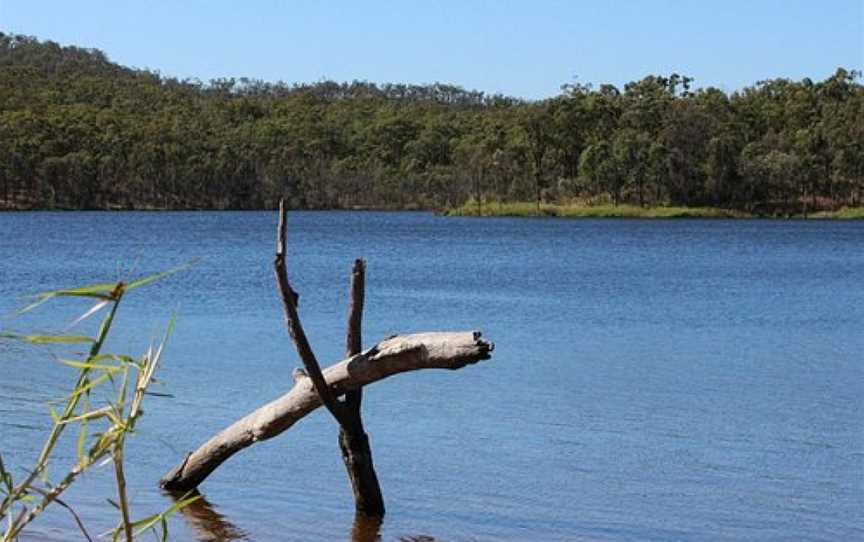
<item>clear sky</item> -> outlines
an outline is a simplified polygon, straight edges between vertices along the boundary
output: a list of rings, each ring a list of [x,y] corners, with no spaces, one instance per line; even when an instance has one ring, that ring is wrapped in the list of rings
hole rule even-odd
[[[0,31],[26,34],[67,44],[102,49],[113,60],[128,66],[153,69],[180,78],[250,77],[269,81],[310,82],[323,79],[418,83],[445,82],[479,90],[530,98],[554,96],[565,82],[624,84],[650,74],[682,73],[696,78],[696,86],[717,86],[729,92],[762,79],[777,77],[824,79],[839,66],[860,70],[864,65],[864,0],[536,0],[530,1],[336,0],[197,0],[0,0]]]

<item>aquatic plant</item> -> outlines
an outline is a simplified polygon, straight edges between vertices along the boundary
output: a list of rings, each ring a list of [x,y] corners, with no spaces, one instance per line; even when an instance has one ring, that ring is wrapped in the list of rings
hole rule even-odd
[[[74,344],[89,345],[89,349],[77,359],[58,358],[59,362],[78,371],[69,394],[59,401],[59,408],[49,407],[52,426],[31,469],[18,481],[0,458],[0,519],[5,525],[0,532],[0,541],[7,542],[17,539],[23,529],[38,517],[51,505],[56,504],[69,511],[85,538],[93,541],[75,509],[60,497],[86,471],[96,465],[112,463],[117,495],[116,501],[109,501],[119,510],[118,526],[111,531],[112,540],[124,539],[128,542],[143,532],[153,531],[160,540],[167,540],[167,517],[196,498],[181,498],[165,511],[133,521],[126,489],[124,458],[126,438],[133,433],[142,412],[141,406],[146,395],[156,395],[149,390],[174,324],[172,319],[161,341],[151,346],[138,358],[106,352],[104,347],[114,324],[118,308],[128,292],[169,275],[181,268],[144,277],[128,283],[121,282],[98,284],[79,288],[56,290],[40,294],[35,302],[20,311],[27,312],[52,299],[73,297],[95,302],[73,322],[73,326],[103,311],[107,311],[94,336],[65,334],[29,335],[6,332],[0,333],[0,339],[22,341],[36,345],[53,345]],[[77,431],[75,464],[57,481],[49,482],[48,469],[61,437],[67,431]]]

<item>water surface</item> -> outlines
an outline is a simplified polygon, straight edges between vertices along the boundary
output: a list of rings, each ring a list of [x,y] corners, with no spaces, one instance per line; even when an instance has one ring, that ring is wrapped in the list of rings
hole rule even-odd
[[[419,213],[296,212],[289,217],[289,266],[307,332],[320,360],[339,360],[343,349],[349,273],[354,256],[368,259],[365,345],[397,332],[480,329],[497,344],[492,360],[454,372],[420,372],[392,378],[368,388],[363,409],[389,513],[379,531],[382,540],[427,536],[445,540],[835,540],[864,538],[864,421],[864,337],[864,224],[843,222],[458,219]],[[273,213],[0,213],[0,315],[23,305],[22,295],[42,290],[134,277],[204,256],[194,268],[127,296],[110,349],[140,354],[175,312],[179,320],[160,376],[173,399],[148,397],[138,434],[129,442],[128,475],[137,517],[170,505],[155,482],[187,452],[238,417],[289,390],[296,357],[284,330],[271,269],[275,227]],[[171,522],[173,540],[336,540],[352,538],[353,504],[337,448],[335,424],[321,410],[277,438],[242,451],[201,485],[208,502]],[[46,351],[0,342],[0,452],[19,475],[34,457],[49,420],[44,402],[60,394],[70,375]],[[111,472],[101,469],[89,474],[68,497],[94,533],[113,527]],[[62,302],[28,316],[0,322],[2,329],[60,330],[86,307]],[[57,511],[35,522],[29,540],[70,538],[71,518]],[[65,447],[55,471],[73,459]],[[358,527],[356,539],[371,535]]]

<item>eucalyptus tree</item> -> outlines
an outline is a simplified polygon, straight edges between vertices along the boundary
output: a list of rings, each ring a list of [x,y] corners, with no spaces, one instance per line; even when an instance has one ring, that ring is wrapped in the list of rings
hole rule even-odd
[[[284,194],[292,207],[319,208],[354,206],[423,207],[459,206],[470,197],[506,200],[569,202],[605,194],[617,203],[711,205],[759,210],[783,201],[788,205],[827,208],[860,203],[864,182],[864,93],[859,72],[841,69],[824,81],[768,79],[729,94],[715,88],[691,90],[692,78],[676,74],[648,76],[623,86],[566,84],[558,96],[536,101],[487,94],[444,83],[421,85],[323,81],[309,84],[269,83],[252,79],[220,78],[204,83],[119,66],[99,51],[0,33],[0,197],[6,207],[152,207],[257,208],[274,206],[277,195]],[[775,173],[794,162],[800,170],[781,183]]]

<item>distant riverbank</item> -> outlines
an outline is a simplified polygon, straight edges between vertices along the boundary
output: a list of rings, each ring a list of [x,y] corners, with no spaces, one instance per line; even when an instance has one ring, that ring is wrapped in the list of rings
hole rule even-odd
[[[470,200],[461,206],[441,209],[422,208],[415,205],[401,207],[387,206],[357,206],[342,208],[304,208],[295,210],[312,211],[347,211],[432,212],[444,216],[481,217],[528,217],[648,219],[708,218],[719,219],[745,218],[776,219],[850,219],[864,220],[864,207],[844,208],[834,211],[816,211],[807,215],[759,212],[749,213],[744,211],[714,207],[654,206],[643,207],[626,204],[617,205],[607,204],[592,205],[584,203],[558,204],[545,202],[538,207],[535,202],[485,202],[479,207],[475,201]],[[274,210],[268,206],[257,209],[237,208],[144,207],[126,207],[118,205],[110,205],[100,208],[81,209],[67,208],[40,208],[22,204],[0,202],[0,212],[52,211],[57,212],[94,211],[129,211],[162,212],[189,211],[249,211]]]
[[[68,207],[64,206],[46,207],[30,202],[11,201],[7,202],[0,200],[0,213],[7,212],[78,212],[83,211],[106,212],[124,211],[147,212],[225,211],[273,211],[277,209],[276,205],[267,205],[259,207],[241,207],[221,206],[217,207],[197,206],[184,206],[124,205],[108,203],[103,206],[81,207]],[[430,208],[423,208],[417,205],[389,206],[356,205],[344,207],[288,207],[292,210],[303,211],[379,211],[398,212],[408,211],[433,212],[437,210]]]
[[[664,219],[677,218],[804,218],[804,214],[782,215],[768,215],[714,207],[697,207],[663,206],[643,207],[623,204],[617,206],[609,204],[599,205],[542,203],[539,207],[533,202],[511,202],[507,203],[489,202],[479,205],[475,202],[469,202],[459,207],[446,209],[443,213],[448,216],[475,216],[492,217],[496,216],[519,217],[534,217],[538,216],[572,218],[660,218]],[[836,211],[821,211],[808,214],[806,218],[819,219],[864,219],[864,207],[842,208]]]

